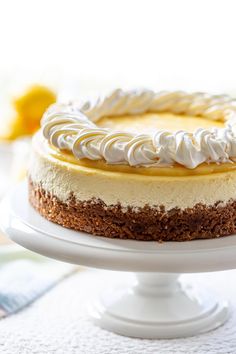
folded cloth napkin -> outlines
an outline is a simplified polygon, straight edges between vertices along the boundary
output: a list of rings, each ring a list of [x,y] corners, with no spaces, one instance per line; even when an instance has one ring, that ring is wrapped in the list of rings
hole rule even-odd
[[[194,274],[184,275],[186,281],[196,282],[203,287],[211,288],[213,292],[225,299],[229,299],[231,303],[231,315],[228,321],[222,326],[213,331],[193,337],[165,340],[151,340],[123,337],[95,326],[87,315],[87,304],[105,290],[124,282],[129,284],[133,280],[132,275],[124,272],[112,272],[92,270],[86,270],[69,277],[60,283],[31,306],[25,310],[0,322],[0,354],[7,354],[236,354],[236,285],[235,287],[236,271],[221,272],[193,275]]]
[[[0,319],[19,311],[31,303],[54,286],[64,278],[68,276],[74,272],[76,268],[74,266],[60,262],[52,261],[43,261],[26,260],[25,259],[13,261],[1,266],[0,271]]]

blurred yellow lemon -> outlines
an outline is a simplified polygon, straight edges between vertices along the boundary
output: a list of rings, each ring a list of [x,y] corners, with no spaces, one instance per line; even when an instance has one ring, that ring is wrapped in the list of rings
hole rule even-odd
[[[48,88],[40,85],[35,85],[26,90],[24,94],[14,99],[12,103],[12,110],[13,114],[5,133],[2,138],[9,140],[13,140],[17,138],[22,136],[31,135],[39,128],[41,119],[43,114],[48,107],[50,105],[56,101],[56,94]]]

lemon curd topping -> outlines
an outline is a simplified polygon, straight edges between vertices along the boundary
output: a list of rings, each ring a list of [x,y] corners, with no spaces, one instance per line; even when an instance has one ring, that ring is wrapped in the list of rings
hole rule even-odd
[[[112,172],[126,173],[133,174],[137,174],[151,176],[183,176],[200,175],[204,175],[214,173],[218,173],[236,170],[236,163],[232,162],[232,163],[219,164],[213,163],[208,164],[204,163],[195,168],[191,170],[184,167],[178,164],[172,166],[162,167],[152,167],[148,168],[144,167],[132,167],[128,165],[111,165],[102,160],[96,161],[91,160],[87,159],[82,159],[78,161],[72,154],[65,151],[63,152],[57,152],[54,148],[51,151],[51,156],[63,162],[69,163],[73,165],[78,165],[82,167]]]
[[[116,90],[104,98],[100,97],[96,100],[89,100],[85,102],[73,102],[66,104],[56,104],[46,111],[41,122],[43,135],[53,146],[60,150],[70,151],[78,161],[82,159],[88,159],[93,161],[104,160],[107,164],[114,165],[122,164],[137,167],[159,168],[178,164],[192,170],[205,163],[212,163],[221,164],[230,163],[236,159],[236,101],[225,95],[217,95],[213,96],[203,93],[186,93],[181,91],[173,92],[156,92],[149,90],[141,90],[128,91]]]
[[[215,127],[221,128],[225,125],[223,121],[213,121],[200,117],[195,117],[184,115],[180,115],[169,113],[147,113],[140,115],[130,115],[114,117],[104,117],[98,120],[97,123],[98,126],[122,131],[127,131],[133,133],[142,133],[144,134],[149,133],[149,134],[157,130],[168,130],[174,132],[180,130],[185,130],[192,133],[199,128],[203,128],[208,129]]]
[[[165,113],[148,113],[143,115],[110,117],[101,118],[97,123],[98,126],[119,130],[124,130],[132,132],[140,131],[144,133],[149,132],[149,133],[156,129],[166,129],[173,131],[184,129],[190,132],[194,132],[198,128],[203,128],[222,127],[224,122],[218,121],[213,121],[200,117],[195,117]],[[134,167],[123,164],[114,165],[108,164],[103,160],[99,160],[95,161],[84,158],[79,160],[75,158],[73,154],[64,150],[60,151],[50,145],[50,153],[55,159],[83,167],[103,170],[104,171],[127,173],[155,176],[178,176],[201,175],[231,171],[236,169],[236,162],[222,164],[210,163],[204,163],[193,169],[188,169],[183,166],[176,163],[174,165],[165,167]]]
[[[133,174],[137,174],[151,176],[184,176],[205,175],[214,173],[218,173],[236,170],[236,163],[232,161],[232,163],[219,164],[213,163],[204,163],[200,165],[194,169],[188,169],[178,164],[174,164],[173,166],[161,167],[132,167],[128,165],[114,165],[108,164],[103,160],[94,161],[87,159],[83,159],[79,160],[75,158],[71,152],[63,151],[59,151],[52,147],[48,146],[49,154],[54,158],[62,162],[68,163],[72,165],[71,168],[73,168],[73,165],[82,167],[111,172],[126,173]]]

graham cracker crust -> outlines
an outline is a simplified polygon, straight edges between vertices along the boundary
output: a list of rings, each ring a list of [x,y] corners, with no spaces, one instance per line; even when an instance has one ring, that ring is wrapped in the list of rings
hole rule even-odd
[[[207,239],[220,237],[236,233],[236,201],[231,201],[224,205],[219,202],[212,206],[208,206],[201,204],[197,204],[192,208],[188,208],[184,210],[176,209],[165,211],[164,207],[154,208],[147,206],[134,211],[131,207],[124,211],[120,204],[108,206],[101,200],[76,201],[75,197],[71,193],[71,196],[66,203],[61,202],[58,198],[45,191],[39,184],[34,184],[29,178],[29,200],[31,204],[42,216],[51,221],[67,228],[86,232],[94,235],[112,238],[129,239],[147,241],[185,241],[197,239]]]

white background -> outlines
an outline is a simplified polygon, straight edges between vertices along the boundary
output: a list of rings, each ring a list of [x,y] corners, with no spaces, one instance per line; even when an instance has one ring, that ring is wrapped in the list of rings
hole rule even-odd
[[[41,80],[57,85],[61,89],[76,86],[77,92],[95,91],[101,88],[147,86],[159,89],[177,89],[219,92],[230,92],[236,90],[236,0],[82,0],[20,0],[0,0],[0,83],[11,82],[15,85],[22,80]]]

